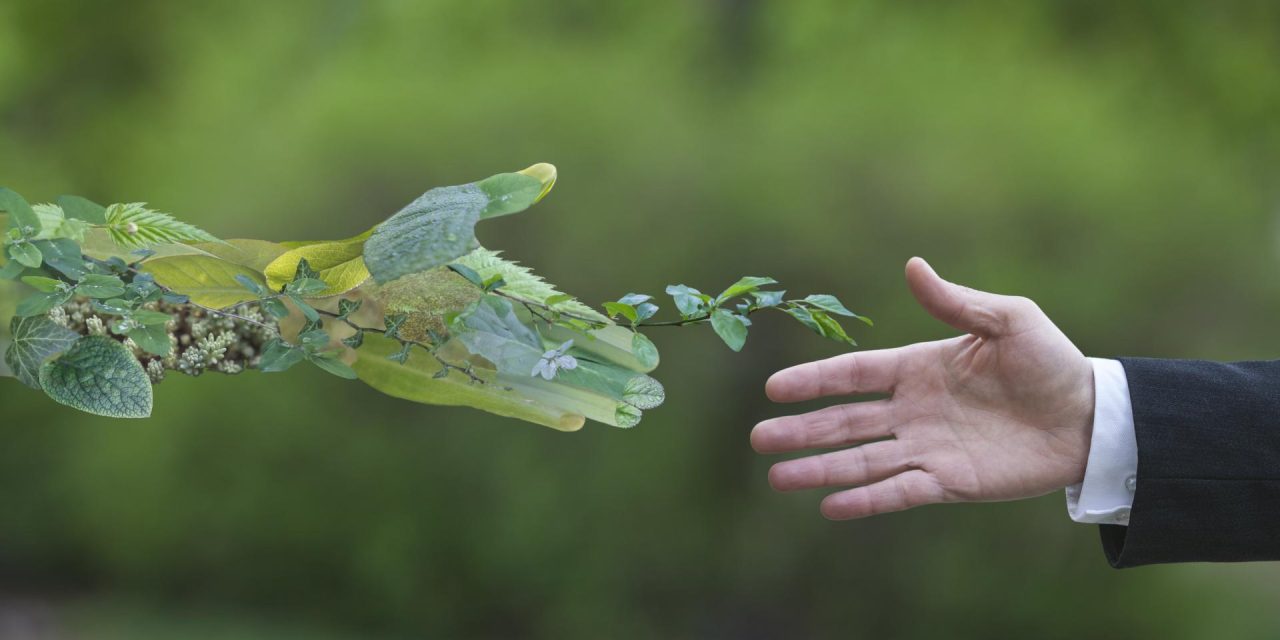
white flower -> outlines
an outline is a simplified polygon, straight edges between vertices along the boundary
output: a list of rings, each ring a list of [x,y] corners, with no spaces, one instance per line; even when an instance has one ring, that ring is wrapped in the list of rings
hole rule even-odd
[[[574,370],[578,365],[576,358],[565,354],[573,344],[573,340],[568,340],[557,348],[546,351],[535,365],[530,376],[536,377],[540,375],[547,380],[554,379],[559,370]]]

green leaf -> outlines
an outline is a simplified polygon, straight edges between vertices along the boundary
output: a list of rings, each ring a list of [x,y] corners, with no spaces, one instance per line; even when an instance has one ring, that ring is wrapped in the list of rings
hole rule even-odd
[[[258,298],[256,294],[247,290],[242,281],[246,279],[264,288],[266,282],[259,273],[249,268],[218,258],[206,255],[188,254],[149,260],[141,265],[141,270],[152,275],[159,285],[177,293],[189,296],[192,301],[203,306],[219,309]]]
[[[75,293],[81,296],[100,299],[116,298],[125,295],[125,283],[117,276],[98,274],[88,274],[81,279],[75,288]]]
[[[633,324],[638,321],[638,317],[636,308],[630,304],[626,304],[621,302],[605,302],[603,306],[610,317],[621,316],[627,319]]]
[[[785,295],[786,291],[752,291],[751,294],[755,301],[755,306],[759,308],[768,308],[775,307],[781,304]]]
[[[79,245],[72,240],[60,238],[49,240],[41,240],[31,243],[41,251],[44,263],[72,279],[81,279],[88,271],[88,266],[82,257]]]
[[[313,277],[324,282],[326,287],[308,296],[324,297],[338,295],[356,288],[371,276],[363,260],[364,245],[372,230],[357,236],[340,241],[311,243],[288,250],[266,266],[265,273],[268,285],[272,290],[276,290],[293,280],[300,262],[305,260],[316,273]]]
[[[316,297],[327,289],[328,285],[323,281],[315,278],[303,278],[286,284],[286,291],[299,296],[308,297]]]
[[[790,305],[783,310],[817,334],[822,335],[822,329],[814,318],[810,310],[804,307],[796,305]]]
[[[313,323],[319,321],[320,317],[318,311],[304,300],[301,296],[293,293],[287,293],[286,295],[291,302],[296,306],[307,320]]]
[[[144,203],[111,204],[106,210],[105,217],[108,231],[116,246],[127,249],[135,249],[167,243],[202,242],[218,241],[216,237],[192,225],[178,221],[169,214],[147,209]]]
[[[631,353],[641,365],[642,369],[647,371],[657,367],[659,360],[659,354],[657,349],[653,342],[646,336],[637,332],[632,336],[631,343]]]
[[[537,165],[517,174],[499,174],[477,183],[432,189],[375,228],[364,247],[364,260],[374,279],[382,284],[409,274],[422,272],[447,263],[480,247],[473,228],[481,219],[516,213],[534,204],[555,182],[555,170],[549,165]]]
[[[778,283],[775,279],[767,277],[753,277],[749,276],[743,278],[723,291],[716,299],[716,303],[720,304],[734,297],[746,294],[754,291],[761,286]]]
[[[407,362],[410,356],[413,345],[414,344],[405,342],[400,350],[388,356],[388,359],[403,365]]]
[[[14,317],[9,325],[12,341],[5,353],[5,362],[16,377],[23,383],[33,388],[39,388],[39,370],[41,365],[50,358],[66,351],[81,336],[75,332],[56,323],[44,316],[34,317]]]
[[[38,276],[26,276],[21,278],[22,282],[44,293],[51,293],[59,290],[63,288],[64,283],[58,280],[50,278]]]
[[[362,304],[362,300],[358,299],[344,299],[339,299],[338,308],[338,319],[346,319],[361,308]]]
[[[264,347],[258,363],[258,369],[263,372],[280,372],[288,369],[305,359],[305,353],[304,349],[285,343],[277,338],[269,341]]]
[[[298,337],[298,341],[303,348],[311,352],[315,352],[328,346],[330,339],[329,335],[323,328],[318,328],[301,333]]]
[[[268,314],[277,319],[282,319],[288,316],[290,312],[285,304],[280,300],[276,298],[260,300],[259,304]]]
[[[353,349],[358,349],[363,345],[365,334],[364,330],[357,330],[352,335],[345,338],[341,341],[344,345]]]
[[[124,299],[116,298],[117,299],[99,300],[92,300],[92,306],[96,312],[108,315],[123,316],[131,314],[134,308],[132,304]]]
[[[644,321],[654,316],[660,308],[652,303],[644,302],[636,306],[637,321]]]
[[[196,250],[257,272],[263,272],[270,264],[289,250],[281,244],[267,241],[252,239],[231,239],[223,241],[198,243],[188,248]]]
[[[51,398],[62,404],[97,415],[124,418],[142,418],[150,415],[153,401],[151,382],[141,364],[123,344],[105,336],[88,336],[77,340],[61,358],[42,364],[39,375],[40,385]]]
[[[72,195],[64,195],[57,198],[56,202],[67,216],[94,224],[103,225],[107,224],[105,207],[84,198]]]
[[[386,358],[402,347],[399,342],[376,335],[369,335],[353,366],[362,381],[377,390],[394,397],[424,404],[471,407],[502,416],[516,418],[562,431],[576,431],[584,425],[583,415],[526,397],[492,381],[493,371],[477,369],[475,373],[487,382],[475,385],[464,375],[452,374],[433,358],[414,358],[402,366]]]
[[[687,318],[698,314],[711,298],[695,289],[682,284],[668,286],[665,291],[672,297],[677,308],[683,317]]]
[[[145,326],[165,326],[174,317],[167,313],[142,309],[138,310],[132,312],[131,317],[137,322]]]
[[[20,243],[9,245],[8,250],[9,256],[15,261],[29,268],[39,268],[43,261],[43,256],[41,251],[33,244],[29,242],[20,242]]]
[[[716,309],[711,316],[711,323],[714,330],[733,351],[740,351],[744,346],[748,332],[747,326],[741,317],[725,309]]]
[[[816,310],[810,312],[820,331],[820,334],[832,340],[856,346],[856,342],[849,336],[838,322],[824,311]]]
[[[22,300],[17,306],[14,313],[18,317],[26,317],[39,316],[64,303],[72,297],[72,291],[60,292],[56,291],[51,293],[36,293]]]
[[[27,201],[20,195],[10,189],[0,187],[0,209],[8,213],[9,228],[20,230],[23,236],[33,236],[40,232],[42,228],[41,222]]]
[[[336,376],[346,379],[353,380],[358,379],[357,373],[350,366],[343,362],[334,354],[336,352],[329,352],[331,353],[317,354],[308,358],[308,360],[323,370]]]
[[[164,323],[142,326],[130,330],[125,334],[147,353],[158,356],[165,356],[170,353],[172,346],[167,329]]]
[[[830,313],[851,317],[858,317],[858,315],[846,308],[835,296],[826,294],[816,294],[805,297],[802,301],[809,305]]]
[[[458,266],[465,267],[477,275],[474,284],[481,287],[484,281],[497,275],[506,281],[501,290],[504,296],[535,305],[544,304],[558,312],[569,314],[592,322],[605,323],[609,321],[606,317],[590,307],[560,292],[528,268],[516,263],[502,259],[497,252],[480,248],[455,261],[450,267]],[[467,276],[459,270],[460,275]]]
[[[455,263],[448,265],[448,268],[464,278],[476,286],[483,288],[484,284],[484,278],[476,271],[465,265]]]

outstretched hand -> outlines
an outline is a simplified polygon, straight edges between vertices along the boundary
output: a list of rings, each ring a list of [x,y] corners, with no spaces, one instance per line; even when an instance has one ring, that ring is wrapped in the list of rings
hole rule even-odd
[[[1041,495],[1083,480],[1093,423],[1094,391],[1092,367],[1086,358],[1031,300],[971,290],[941,279],[923,259],[913,258],[906,266],[907,281],[916,298],[929,314],[968,335],[892,349],[854,353],[791,367],[770,377],[765,390],[777,402],[794,402],[829,396],[888,394],[887,398],[837,405],[809,413],[765,420],[750,434],[753,447],[762,454],[829,448],[841,450],[778,463],[769,472],[771,486],[781,491],[847,486],[822,501],[822,514],[831,519],[852,519],[934,503],[1011,500]]]

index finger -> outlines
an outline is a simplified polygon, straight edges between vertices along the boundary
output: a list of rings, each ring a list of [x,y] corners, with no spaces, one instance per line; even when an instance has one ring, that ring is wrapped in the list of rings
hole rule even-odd
[[[766,395],[775,402],[797,402],[825,396],[890,392],[897,383],[902,349],[888,349],[846,354],[791,367],[775,373],[766,383]]]

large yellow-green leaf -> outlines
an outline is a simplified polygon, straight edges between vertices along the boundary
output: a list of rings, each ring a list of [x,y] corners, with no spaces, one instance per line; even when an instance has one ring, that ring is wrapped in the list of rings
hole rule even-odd
[[[202,251],[208,254],[251,269],[262,273],[270,263],[289,250],[279,243],[253,239],[233,239],[222,242],[210,242],[191,245],[192,248]]]
[[[257,298],[255,294],[249,291],[237,280],[235,276],[243,275],[265,286],[265,280],[259,272],[249,268],[211,255],[190,254],[153,259],[144,262],[141,269],[153,276],[158,284],[181,294],[189,296],[193,302],[207,307],[222,308]]]
[[[576,431],[586,422],[583,416],[540,403],[520,395],[493,381],[492,372],[477,369],[476,373],[488,382],[481,384],[471,382],[466,375],[452,371],[445,377],[435,377],[443,367],[425,351],[415,349],[407,362],[402,365],[387,358],[402,348],[399,342],[378,335],[366,334],[364,344],[357,352],[357,358],[353,365],[360,379],[375,389],[392,396],[425,404],[472,407],[502,416],[516,418],[562,431]]]
[[[316,297],[334,296],[352,290],[369,278],[370,274],[363,260],[364,244],[371,234],[372,230],[358,236],[337,241],[302,244],[288,250],[271,262],[264,270],[268,285],[273,290],[278,290],[293,279],[300,261],[305,258],[309,265],[319,273],[321,279],[329,286]]]

